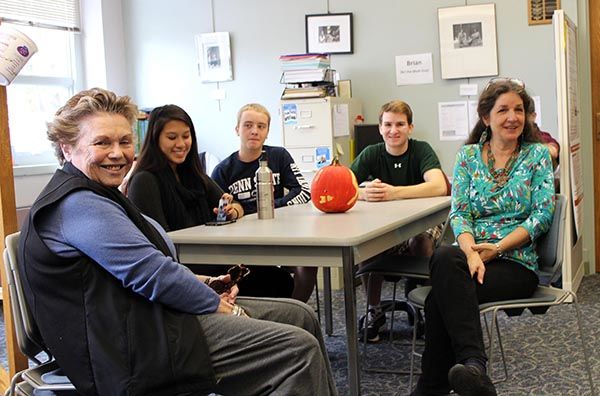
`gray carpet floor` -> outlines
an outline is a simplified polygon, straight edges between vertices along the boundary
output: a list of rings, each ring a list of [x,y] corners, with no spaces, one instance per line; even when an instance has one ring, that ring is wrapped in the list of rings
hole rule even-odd
[[[498,395],[522,395],[591,395],[585,372],[581,343],[578,337],[573,305],[554,307],[545,315],[535,316],[527,312],[518,317],[509,318],[504,315],[500,316],[500,324],[509,372],[507,381],[497,384]],[[583,315],[585,346],[589,354],[595,386],[600,392],[600,275],[592,275],[584,278],[578,293],[579,303]],[[408,325],[405,314],[399,313],[394,325],[394,341],[391,345],[387,340],[368,345],[369,362],[389,368],[409,369],[409,358],[411,329]],[[340,396],[348,394],[346,350],[342,291],[334,291],[333,301],[334,321],[334,334],[325,339]],[[361,371],[361,389],[364,396],[385,395],[406,395],[410,393],[408,375],[378,374]],[[1,335],[0,362],[7,367],[3,325]],[[359,316],[364,309],[363,291],[357,290]],[[500,365],[495,363],[492,376],[502,375]],[[384,287],[384,297],[391,297],[391,287]],[[314,295],[309,303],[315,306]],[[390,330],[386,328],[384,335]]]
[[[557,395],[592,395],[587,379],[581,342],[578,336],[575,308],[571,304],[551,308],[545,315],[532,315],[528,310],[520,316],[510,318],[502,313],[499,319],[508,368],[508,380],[496,385],[499,395]],[[600,392],[600,275],[591,275],[584,278],[577,294],[582,315],[585,343],[589,356],[596,393]],[[412,334],[404,313],[400,313],[399,318],[394,324],[394,341],[391,345],[387,340],[368,345],[368,361],[380,367],[408,370],[410,365],[410,338]],[[333,300],[334,310],[334,335],[325,338],[340,396],[348,394],[346,366],[345,337],[342,293],[336,291]],[[368,373],[361,369],[361,391],[364,396],[385,395],[406,395],[410,393],[408,375]],[[499,378],[504,374],[498,359],[493,366],[492,378]],[[362,290],[357,290],[359,316],[365,308]],[[391,297],[391,287],[385,287],[384,296]],[[416,366],[420,369],[420,360],[416,359]],[[364,346],[359,343],[361,354]]]

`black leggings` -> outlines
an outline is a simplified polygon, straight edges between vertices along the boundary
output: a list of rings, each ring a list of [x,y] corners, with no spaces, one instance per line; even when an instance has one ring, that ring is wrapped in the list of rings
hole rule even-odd
[[[446,394],[450,391],[447,376],[449,369],[455,364],[470,358],[486,359],[478,305],[487,302],[531,297],[539,282],[537,274],[516,261],[504,259],[495,259],[485,264],[486,270],[483,284],[480,284],[470,275],[465,254],[456,245],[437,248],[430,262],[432,290],[425,303],[426,328],[425,333],[426,341],[422,361],[422,374],[419,380],[418,388],[422,394],[431,395]]]

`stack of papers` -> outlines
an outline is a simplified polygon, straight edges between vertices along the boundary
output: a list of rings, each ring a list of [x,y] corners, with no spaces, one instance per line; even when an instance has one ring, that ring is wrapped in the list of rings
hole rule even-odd
[[[330,67],[330,58],[328,54],[294,54],[290,55],[284,55],[280,56],[280,60],[282,71],[299,70],[326,69]]]
[[[283,72],[282,77],[280,82],[287,84],[293,83],[314,82],[333,82],[333,69],[305,69],[303,70],[292,70]]]
[[[330,67],[330,58],[328,54],[294,54],[280,56],[282,74],[280,82],[286,85],[281,99],[305,98],[331,96],[335,96],[334,77],[334,72]]]
[[[292,88],[286,87],[283,92],[281,98],[284,99],[309,98],[322,97],[329,96],[328,91],[325,86],[317,86],[313,87],[297,88]]]

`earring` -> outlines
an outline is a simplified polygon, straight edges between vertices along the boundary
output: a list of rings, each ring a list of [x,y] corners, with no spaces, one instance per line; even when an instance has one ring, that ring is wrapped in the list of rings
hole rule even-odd
[[[482,133],[479,140],[479,144],[483,145],[488,139],[488,135],[491,135],[491,131],[489,131],[490,127],[488,126],[487,126]]]

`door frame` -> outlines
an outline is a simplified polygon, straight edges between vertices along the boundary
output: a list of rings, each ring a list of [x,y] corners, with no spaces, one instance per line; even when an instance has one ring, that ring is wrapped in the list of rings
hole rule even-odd
[[[594,219],[595,239],[594,244],[596,255],[595,269],[598,274],[600,271],[600,260],[598,260],[600,249],[600,166],[600,62],[600,0],[589,0],[589,14],[590,50],[590,67],[592,111],[593,169],[594,185]]]

